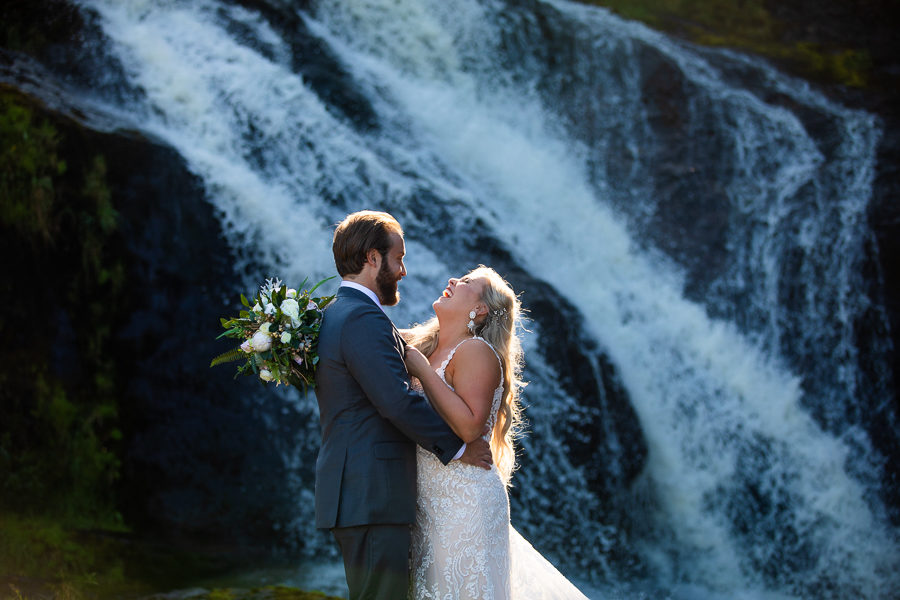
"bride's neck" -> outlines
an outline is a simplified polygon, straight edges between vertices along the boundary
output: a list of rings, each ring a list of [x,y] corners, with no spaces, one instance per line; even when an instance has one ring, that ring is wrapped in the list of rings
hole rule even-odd
[[[439,319],[439,334],[438,343],[433,354],[440,354],[445,353],[467,338],[472,337],[465,323],[445,323]]]

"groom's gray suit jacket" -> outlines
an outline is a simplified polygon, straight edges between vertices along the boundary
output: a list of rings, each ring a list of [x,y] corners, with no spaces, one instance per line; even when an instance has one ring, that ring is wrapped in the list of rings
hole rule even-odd
[[[316,526],[320,528],[346,527],[371,524],[406,524],[414,522],[416,493],[416,443],[432,452],[445,464],[451,460],[463,443],[421,396],[410,389],[408,374],[403,361],[404,341],[385,313],[363,293],[351,288],[341,287],[334,302],[325,310],[318,345],[319,362],[316,373],[316,392],[320,413],[322,442],[317,461],[315,490]]]

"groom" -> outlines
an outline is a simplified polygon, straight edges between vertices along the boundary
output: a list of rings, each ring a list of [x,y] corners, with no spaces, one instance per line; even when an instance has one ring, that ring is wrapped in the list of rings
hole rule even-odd
[[[408,596],[410,528],[415,519],[416,487],[416,443],[434,454],[445,464],[454,459],[489,469],[491,458],[487,443],[480,439],[465,445],[430,407],[424,397],[411,390],[404,362],[405,342],[381,308],[399,302],[398,283],[405,275],[403,232],[398,222],[386,212],[362,211],[348,216],[337,226],[332,243],[336,268],[343,279],[334,302],[326,309],[320,329],[316,389],[323,439],[316,465],[316,527],[331,530],[341,550],[351,599],[403,600]]]

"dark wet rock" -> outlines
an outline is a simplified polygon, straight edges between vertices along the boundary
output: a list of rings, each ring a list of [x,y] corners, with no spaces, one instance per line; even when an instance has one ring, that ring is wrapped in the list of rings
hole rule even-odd
[[[70,0],[43,0],[39,2],[24,0],[10,0],[3,9],[3,22],[0,26],[0,48],[33,58],[49,73],[61,82],[82,90],[88,90],[98,97],[113,101],[120,101],[141,97],[142,91],[128,84],[122,64],[108,52],[108,45],[95,13],[90,10],[80,7]]]
[[[283,432],[307,426],[310,416],[284,410],[284,401],[250,379],[234,382],[230,368],[209,369],[210,358],[229,348],[227,343],[214,340],[220,331],[219,317],[235,312],[238,275],[232,270],[233,256],[200,181],[188,171],[182,158],[172,149],[153,140],[127,132],[108,133],[90,129],[67,115],[47,110],[38,99],[22,96],[39,117],[53,124],[63,142],[61,154],[67,158],[71,172],[81,171],[80,163],[101,155],[105,159],[107,183],[119,221],[112,242],[125,266],[124,292],[106,316],[114,328],[109,349],[120,397],[117,417],[125,439],[121,448],[122,477],[118,485],[119,507],[130,523],[145,531],[270,549],[285,537],[277,528],[292,516],[294,499],[285,482],[299,473],[286,463],[284,450],[271,434],[274,421]],[[93,376],[81,370],[70,315],[57,308],[48,324],[56,330],[54,373],[70,386]],[[46,282],[61,278],[46,270],[39,275]]]

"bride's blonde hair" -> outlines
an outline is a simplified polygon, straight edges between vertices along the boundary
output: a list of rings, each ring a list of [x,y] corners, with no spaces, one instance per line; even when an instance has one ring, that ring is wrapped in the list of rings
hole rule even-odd
[[[499,356],[502,366],[503,392],[496,422],[492,431],[491,446],[494,461],[508,486],[515,467],[515,441],[522,431],[522,416],[519,398],[521,389],[525,385],[520,378],[523,362],[523,352],[518,332],[522,325],[522,309],[519,301],[509,284],[494,269],[481,265],[467,274],[468,278],[485,278],[486,282],[481,299],[488,306],[488,314],[475,325],[474,335],[482,338],[492,346]],[[407,341],[428,357],[434,352],[438,344],[440,329],[437,317],[433,317],[423,324],[419,324],[407,331]]]

